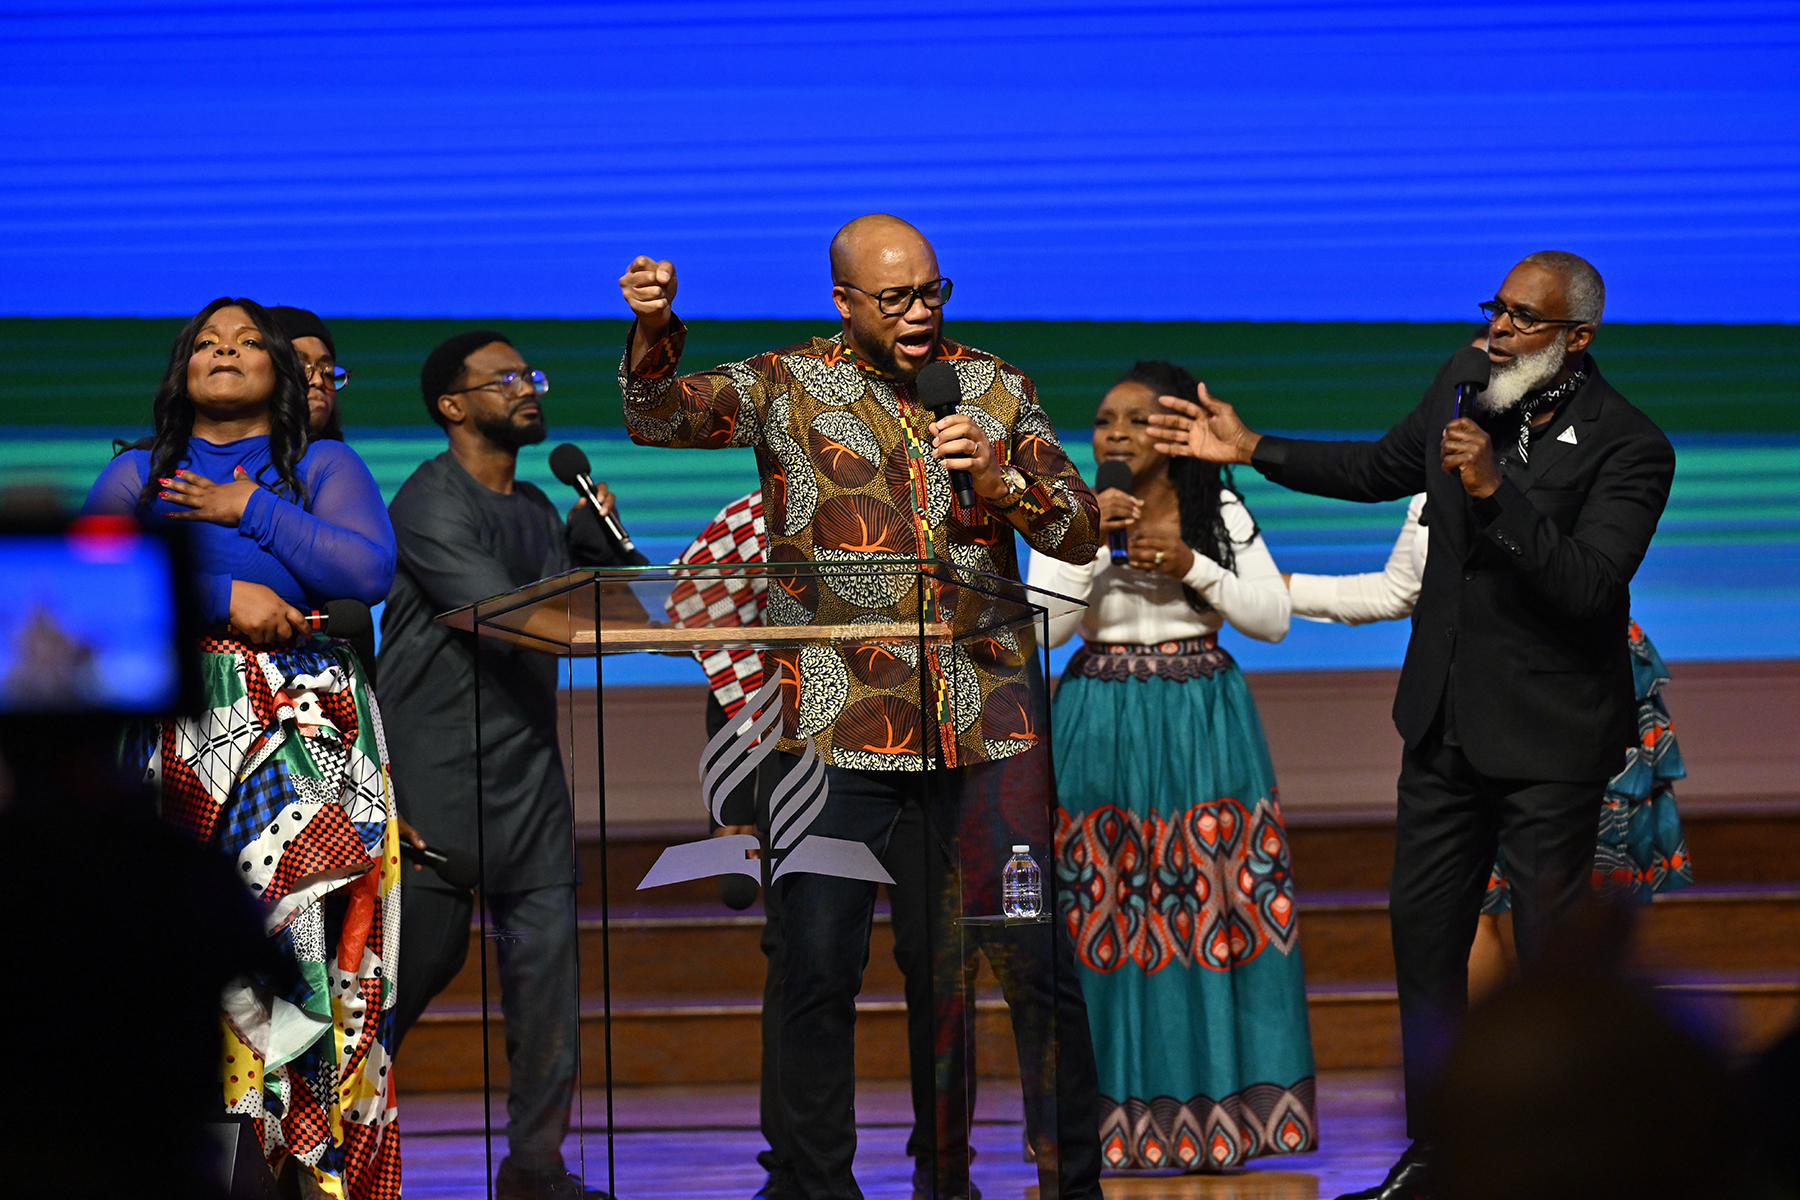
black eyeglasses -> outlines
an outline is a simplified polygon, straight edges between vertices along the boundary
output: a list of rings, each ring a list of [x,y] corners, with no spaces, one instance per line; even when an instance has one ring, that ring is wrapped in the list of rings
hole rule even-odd
[[[351,377],[352,372],[344,366],[334,364],[327,369],[322,363],[316,364],[303,364],[303,374],[309,378],[316,372],[323,374],[328,371],[332,385],[334,390],[340,390],[346,387]]]
[[[541,396],[550,389],[544,371],[533,369],[511,370],[500,373],[494,380],[457,390],[453,395],[469,391],[497,388],[505,392],[514,391],[521,382],[527,383],[532,392]]]
[[[1584,321],[1542,318],[1526,310],[1510,308],[1501,302],[1495,300],[1480,303],[1478,307],[1484,312],[1490,324],[1504,314],[1520,334],[1529,334],[1546,325],[1576,326],[1589,323]]]
[[[953,284],[949,278],[939,278],[917,287],[891,287],[872,293],[843,281],[838,281],[837,285],[869,296],[876,302],[878,309],[884,316],[901,316],[910,309],[915,299],[924,303],[927,308],[933,310],[941,308],[951,296]]]

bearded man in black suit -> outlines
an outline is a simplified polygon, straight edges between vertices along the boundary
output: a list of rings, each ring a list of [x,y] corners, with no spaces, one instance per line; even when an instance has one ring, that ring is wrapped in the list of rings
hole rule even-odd
[[[1503,850],[1513,886],[1515,940],[1527,965],[1543,951],[1547,930],[1588,891],[1603,790],[1635,735],[1635,703],[1626,640],[1630,585],[1666,504],[1675,467],[1674,451],[1659,428],[1603,379],[1589,348],[1601,321],[1605,289],[1597,270],[1574,254],[1552,251],[1530,255],[1510,272],[1486,310],[1491,380],[1463,413],[1447,364],[1414,410],[1375,442],[1330,442],[1259,436],[1202,387],[1200,404],[1163,396],[1169,415],[1151,417],[1169,442],[1158,449],[1217,462],[1250,464],[1271,480],[1298,491],[1364,502],[1394,500],[1426,490],[1430,547],[1393,715],[1406,746],[1400,777],[1390,909],[1403,1035],[1409,1148],[1382,1184],[1352,1195],[1363,1200],[1419,1200],[1432,1194],[1424,1105],[1436,1066],[1466,1006],[1467,959],[1496,846]]]

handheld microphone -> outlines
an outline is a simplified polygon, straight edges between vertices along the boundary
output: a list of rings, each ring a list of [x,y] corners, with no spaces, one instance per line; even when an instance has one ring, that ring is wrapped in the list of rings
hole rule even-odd
[[[456,850],[446,850],[430,846],[421,849],[403,837],[399,839],[401,857],[431,867],[448,884],[462,890],[473,890],[480,884],[479,868],[472,856]]]
[[[1465,415],[1467,407],[1477,392],[1485,390],[1491,380],[1492,366],[1485,349],[1475,346],[1465,346],[1453,356],[1449,369],[1449,379],[1454,388],[1456,400],[1454,417],[1459,418]]]
[[[962,400],[960,384],[954,368],[942,360],[929,363],[919,372],[916,383],[919,404],[939,418],[949,415]],[[958,504],[965,509],[974,509],[975,496],[969,471],[951,468],[950,477]]]
[[[341,599],[328,602],[324,609],[304,610],[304,619],[311,628],[329,633],[336,638],[348,640],[369,635],[373,628],[371,612],[369,605],[353,599]]]
[[[635,545],[614,513],[603,511],[591,477],[591,466],[589,458],[581,448],[573,444],[565,443],[554,448],[549,456],[550,468],[559,481],[576,489],[593,507],[596,514],[611,535],[629,555],[636,553]]]
[[[721,902],[728,908],[737,911],[745,910],[755,903],[760,894],[760,886],[758,882],[745,875],[733,873],[721,876],[719,886]]]
[[[1097,493],[1111,488],[1130,493],[1133,478],[1131,470],[1127,464],[1118,460],[1107,460],[1100,463],[1096,472],[1094,489]],[[1111,561],[1116,566],[1124,566],[1128,561],[1128,531],[1122,528],[1110,531],[1108,535]]]

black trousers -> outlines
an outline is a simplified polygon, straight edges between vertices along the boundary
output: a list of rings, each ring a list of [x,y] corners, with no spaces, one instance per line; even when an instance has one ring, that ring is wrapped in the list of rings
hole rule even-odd
[[[488,895],[490,932],[495,937],[506,1052],[510,1075],[507,1134],[509,1153],[517,1166],[532,1170],[561,1169],[577,1067],[579,1005],[574,887],[564,885]],[[410,871],[402,891],[402,943],[395,1017],[395,1051],[426,1006],[461,971],[468,953],[473,895],[411,884]]]
[[[1390,915],[1402,1028],[1408,1132],[1422,1137],[1429,1088],[1467,1006],[1467,963],[1496,849],[1503,847],[1511,889],[1514,936],[1522,963],[1528,967],[1537,960],[1555,923],[1588,896],[1605,781],[1555,782],[1493,778],[1475,771],[1459,746],[1446,744],[1439,730],[1405,753],[1399,781],[1395,857],[1390,889]]]
[[[1060,922],[1009,928],[957,927],[965,881],[998,900],[998,881],[1012,838],[997,817],[1023,794],[1042,825],[1047,767],[1030,753],[1010,762],[920,773],[829,769],[830,799],[807,833],[864,842],[882,856],[903,809],[918,802],[925,816],[935,1035],[935,1167],[932,1191],[941,1198],[968,1194],[968,1129],[972,1099],[974,1014],[964,1009],[964,982],[978,948],[992,964],[1011,1010],[1026,1109],[1045,1199],[1099,1200],[1098,1085],[1087,1014],[1070,947]],[[875,884],[823,875],[794,874],[777,882],[783,929],[779,1090],[800,1186],[810,1200],[862,1200],[854,1176],[854,1006],[867,960]],[[1044,773],[1039,787],[1008,787],[1033,770]],[[1047,827],[1033,844],[1047,848]]]
[[[902,973],[907,1011],[908,1053],[914,1125],[906,1151],[920,1165],[914,1187],[929,1200],[938,1200],[928,1182],[935,1157],[935,1026],[932,1009],[933,986],[929,934],[930,909],[924,865],[925,825],[922,809],[913,805],[901,810],[882,861],[896,883],[888,887],[896,964]],[[760,946],[768,961],[761,1019],[762,1053],[760,1125],[770,1148],[758,1155],[758,1162],[772,1174],[795,1176],[796,1156],[780,1097],[783,966],[782,905],[778,886],[764,894],[765,923]]]
[[[903,977],[907,1010],[908,1052],[914,1123],[906,1153],[921,1165],[914,1178],[915,1188],[931,1200],[939,1200],[930,1190],[929,1173],[935,1154],[935,1028],[931,1006],[932,986],[923,809],[912,803],[898,815],[882,863],[896,882],[887,888],[895,943],[894,957]],[[759,945],[767,961],[761,1018],[762,1060],[759,1120],[768,1148],[757,1155],[759,1164],[773,1176],[794,1178],[795,1156],[780,1098],[780,1066],[782,914],[779,889],[769,889],[763,896],[765,921]],[[722,809],[728,825],[759,824],[766,837],[771,795],[797,757],[779,754],[765,761],[753,778],[745,780],[729,796]],[[716,735],[729,719],[715,697],[708,692],[705,721],[708,738]]]

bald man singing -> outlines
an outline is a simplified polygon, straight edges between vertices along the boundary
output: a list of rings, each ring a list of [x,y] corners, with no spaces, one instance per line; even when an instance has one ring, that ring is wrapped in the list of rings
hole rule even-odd
[[[830,243],[831,293],[841,331],[697,374],[677,374],[686,329],[672,311],[678,283],[674,264],[640,255],[619,282],[635,318],[620,375],[626,426],[639,444],[681,448],[753,447],[761,475],[770,562],[886,565],[929,559],[1018,581],[1015,532],[1037,552],[1074,563],[1091,561],[1098,548],[1098,505],[1058,442],[1030,379],[1008,363],[942,336],[942,309],[952,289],[924,235],[895,216],[869,215],[848,223]],[[1000,875],[1008,849],[980,866],[970,830],[1001,828],[1002,794],[1014,796],[1022,779],[1048,789],[1047,747],[1032,729],[999,728],[1019,707],[1031,654],[971,654],[966,646],[930,646],[906,658],[845,650],[769,650],[764,659],[799,685],[786,695],[782,749],[790,759],[811,740],[828,765],[829,799],[808,833],[864,842],[879,856],[907,799],[923,800],[943,892],[937,995],[940,1020],[956,1022],[963,939],[977,939],[1000,980],[1013,1013],[1027,1114],[1045,1198],[1100,1200],[1097,1083],[1087,1018],[1066,937],[1031,926],[982,934],[951,924],[958,861],[966,881]],[[796,1181],[808,1200],[861,1200],[854,1174],[854,1007],[867,957],[875,884],[797,871],[778,880],[783,919],[779,1093],[792,1140]],[[936,1136],[925,1177],[932,1200],[968,1196],[966,1087],[957,1034],[946,1026],[939,1039]],[[799,578],[770,588],[765,620],[772,625],[842,624],[870,611],[870,590]],[[918,404],[916,379],[936,359],[954,366],[962,402],[938,419]],[[967,509],[956,500],[949,471],[968,471],[976,500]],[[1033,839],[1046,877],[1047,824]],[[916,603],[908,583],[896,607]],[[920,709],[921,694],[936,697],[929,714]]]

